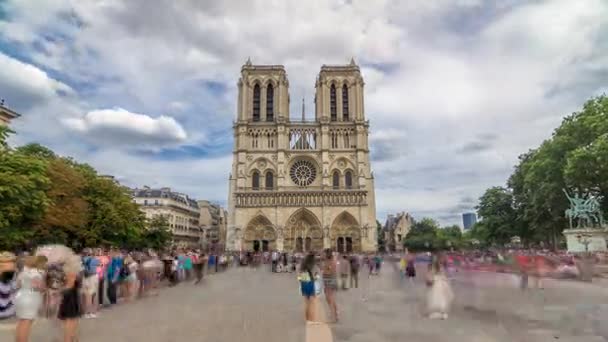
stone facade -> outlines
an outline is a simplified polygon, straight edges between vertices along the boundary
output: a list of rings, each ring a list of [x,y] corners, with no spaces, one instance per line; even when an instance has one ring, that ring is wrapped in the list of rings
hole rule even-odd
[[[287,73],[282,65],[252,65],[249,60],[242,68],[238,86],[237,119],[234,124],[234,138],[233,163],[229,181],[229,206],[227,248],[233,250],[266,250],[303,251],[330,248],[341,251],[376,251],[376,213],[373,175],[371,171],[368,142],[369,122],[365,119],[363,96],[364,83],[358,66],[352,61],[349,65],[333,66],[322,66],[316,81],[315,119],[306,120],[303,107],[301,120],[290,119]]]
[[[203,230],[200,225],[199,220],[200,211],[196,201],[184,194],[174,192],[169,188],[152,189],[146,186],[143,189],[132,189],[133,201],[139,205],[141,210],[145,215],[147,219],[151,219],[157,216],[165,216],[169,223],[169,228],[173,236],[173,243],[175,246],[184,247],[200,248],[203,237]]]
[[[386,247],[389,251],[403,251],[403,245],[405,238],[409,232],[414,222],[413,217],[409,213],[403,212],[395,215],[389,214],[383,230],[384,230],[384,239]]]
[[[197,202],[200,209],[200,216],[199,221],[201,226],[205,232],[205,243],[208,248],[220,249],[224,249],[226,243],[227,221],[227,214],[225,209],[218,205],[205,200],[201,200]]]
[[[4,105],[4,101],[0,101],[0,126],[8,126],[12,120],[19,117],[20,115],[12,110],[8,108]]]

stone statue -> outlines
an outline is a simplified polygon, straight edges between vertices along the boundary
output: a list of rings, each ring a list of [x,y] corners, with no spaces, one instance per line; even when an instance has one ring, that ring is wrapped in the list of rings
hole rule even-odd
[[[570,208],[565,211],[565,215],[569,220],[569,226],[571,230],[573,227],[573,220],[577,220],[576,228],[604,227],[603,215],[598,198],[595,196],[589,194],[584,198],[580,196],[578,192],[573,196],[570,196],[564,188],[563,190],[570,203]]]

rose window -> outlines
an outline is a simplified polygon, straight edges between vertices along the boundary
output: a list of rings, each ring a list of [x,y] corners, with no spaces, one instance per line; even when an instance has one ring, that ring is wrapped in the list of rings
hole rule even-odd
[[[290,175],[292,180],[296,185],[304,187],[309,185],[313,183],[316,177],[316,169],[312,163],[305,160],[295,161],[290,170]]]

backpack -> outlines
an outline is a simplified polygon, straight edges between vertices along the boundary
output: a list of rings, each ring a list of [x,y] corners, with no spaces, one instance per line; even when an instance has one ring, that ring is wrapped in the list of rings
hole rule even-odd
[[[129,277],[130,275],[129,265],[125,264],[124,263],[120,270],[120,277],[125,278]]]

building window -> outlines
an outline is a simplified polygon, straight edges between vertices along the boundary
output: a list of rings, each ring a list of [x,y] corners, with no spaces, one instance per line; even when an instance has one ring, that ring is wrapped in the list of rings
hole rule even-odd
[[[266,120],[269,121],[273,121],[274,119],[274,89],[273,87],[270,83],[267,87],[266,102]]]
[[[344,135],[344,148],[351,148],[350,143],[349,134],[347,131]]]
[[[254,171],[252,177],[252,187],[254,190],[258,190],[260,185],[260,175],[258,171]]]
[[[349,99],[348,88],[346,84],[344,84],[342,90],[342,97],[343,117],[343,121],[348,121],[349,119]]]
[[[144,205],[148,205],[148,201],[146,200],[144,200]]]
[[[348,189],[352,188],[352,172],[350,171],[346,171],[345,176],[345,185]]]
[[[331,121],[337,121],[337,111],[336,92],[336,88],[334,84],[332,84],[330,88],[330,109]]]
[[[155,200],[155,205],[159,205],[159,201],[157,200]]]
[[[273,189],[273,182],[274,184],[273,173],[270,171],[269,170],[266,174],[265,179],[265,186],[267,190],[269,190]]]
[[[332,184],[334,189],[338,189],[339,187],[340,180],[340,176],[338,171],[334,171],[332,178]]]
[[[253,121],[259,121],[260,119],[260,88],[259,84],[254,85],[253,94]]]

